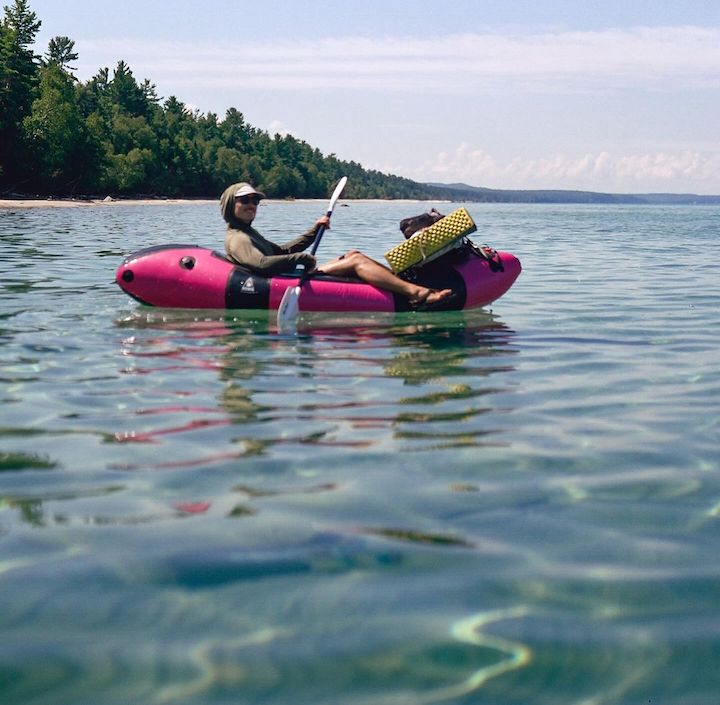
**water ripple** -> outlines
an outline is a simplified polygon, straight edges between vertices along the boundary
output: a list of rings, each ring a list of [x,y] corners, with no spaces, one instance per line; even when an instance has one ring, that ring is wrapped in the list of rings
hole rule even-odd
[[[279,334],[271,312],[162,310],[139,307],[112,284],[113,269],[129,251],[182,237],[209,247],[221,247],[223,232],[215,204],[186,207],[130,207],[5,211],[0,222],[0,596],[0,681],[4,705],[56,702],[151,703],[336,703],[459,702],[523,704],[712,702],[717,690],[717,540],[720,527],[720,372],[716,363],[720,283],[713,257],[719,219],[717,208],[542,207],[469,204],[485,242],[520,256],[523,276],[491,309],[467,312],[355,316],[303,314],[296,335]],[[401,218],[423,205],[349,203],[322,246],[328,259],[354,246],[380,259]],[[294,234],[322,211],[322,203],[267,203],[260,213],[269,233]]]

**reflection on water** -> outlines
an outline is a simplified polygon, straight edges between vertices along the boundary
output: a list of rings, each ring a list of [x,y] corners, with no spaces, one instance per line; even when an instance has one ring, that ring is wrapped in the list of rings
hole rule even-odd
[[[187,384],[184,390],[171,390],[170,395],[184,397],[184,404],[135,409],[134,414],[143,417],[144,429],[117,433],[117,441],[158,442],[162,436],[232,423],[236,456],[265,453],[281,443],[370,449],[401,439],[403,452],[438,447],[469,446],[493,442],[491,429],[477,427],[479,418],[493,408],[486,398],[499,390],[489,383],[494,374],[512,371],[513,330],[488,312],[455,312],[441,316],[379,315],[361,320],[333,319],[317,314],[302,318],[297,336],[276,336],[271,315],[210,313],[206,319],[196,313],[142,310],[116,322],[127,335],[122,341],[122,354],[126,362],[125,375],[180,373],[173,381]],[[215,398],[217,406],[194,400],[193,371],[214,371],[222,385]],[[192,419],[147,430],[149,416]],[[183,458],[183,466],[199,465],[199,459]],[[227,459],[227,453],[217,453],[214,458]]]

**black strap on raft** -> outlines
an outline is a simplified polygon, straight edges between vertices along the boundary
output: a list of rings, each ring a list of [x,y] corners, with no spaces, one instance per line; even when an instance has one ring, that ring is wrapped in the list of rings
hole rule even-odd
[[[497,251],[486,244],[480,246],[476,245],[469,240],[466,240],[467,244],[472,248],[473,252],[488,262],[492,272],[504,271],[504,267],[501,259]]]

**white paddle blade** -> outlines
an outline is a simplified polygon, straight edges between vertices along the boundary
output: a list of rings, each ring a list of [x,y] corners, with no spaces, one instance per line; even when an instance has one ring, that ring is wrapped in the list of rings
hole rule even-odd
[[[348,178],[347,176],[343,176],[338,183],[332,195],[327,213],[331,213],[334,208],[335,204],[343,191],[347,182]]]
[[[281,331],[285,331],[294,328],[299,312],[300,285],[292,287],[288,287],[285,291],[278,310],[277,321],[278,327]]]

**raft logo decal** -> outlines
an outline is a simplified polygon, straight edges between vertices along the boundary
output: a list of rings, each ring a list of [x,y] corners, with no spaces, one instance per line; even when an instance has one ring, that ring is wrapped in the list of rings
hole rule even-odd
[[[246,293],[250,293],[254,294],[256,291],[254,281],[252,277],[248,277],[244,282],[241,288],[241,292]]]

